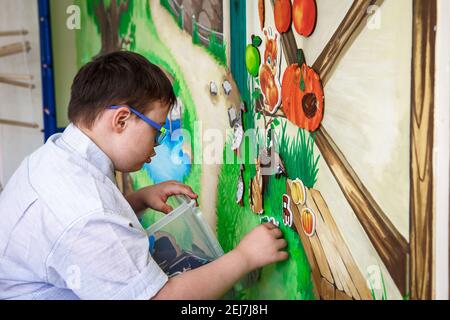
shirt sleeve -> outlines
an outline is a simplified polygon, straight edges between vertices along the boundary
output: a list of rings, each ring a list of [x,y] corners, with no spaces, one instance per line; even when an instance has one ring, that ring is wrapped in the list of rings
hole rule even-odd
[[[60,237],[49,256],[46,263],[48,282],[58,287],[70,289],[81,299],[101,299],[126,300],[151,299],[165,284],[168,280],[167,276],[160,268],[150,255],[148,238],[145,232],[140,228],[130,225],[130,221],[119,215],[102,212],[89,215],[82,218],[69,227]]]

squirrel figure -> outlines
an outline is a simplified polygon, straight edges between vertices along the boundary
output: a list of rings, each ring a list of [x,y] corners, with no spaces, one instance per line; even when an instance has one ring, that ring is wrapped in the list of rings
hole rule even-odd
[[[275,113],[280,105],[281,93],[280,84],[278,79],[279,73],[279,43],[278,45],[279,36],[277,32],[273,37],[271,30],[264,29],[264,34],[266,38],[266,42],[264,54],[264,61],[260,68],[259,77],[261,91],[264,97],[264,104],[267,106],[270,113]]]

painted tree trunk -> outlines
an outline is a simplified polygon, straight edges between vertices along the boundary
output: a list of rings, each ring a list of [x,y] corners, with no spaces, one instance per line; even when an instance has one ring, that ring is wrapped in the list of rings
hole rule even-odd
[[[101,40],[101,48],[100,55],[116,51],[121,49],[123,40],[119,37],[119,29],[120,19],[123,13],[128,10],[128,1],[121,2],[119,6],[118,6],[116,1],[111,1],[110,8],[105,8],[104,2],[100,1],[98,5],[95,8],[95,14],[98,20],[100,26]]]

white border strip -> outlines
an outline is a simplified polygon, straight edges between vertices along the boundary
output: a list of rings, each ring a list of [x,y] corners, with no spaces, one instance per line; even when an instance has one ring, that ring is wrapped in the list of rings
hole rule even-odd
[[[449,300],[449,216],[450,210],[449,206],[450,182],[450,100],[449,87],[450,89],[450,45],[448,40],[450,35],[450,19],[448,19],[450,12],[450,1],[446,0],[438,0],[438,14],[437,35],[436,60],[435,131],[434,173],[435,179],[435,209],[436,215],[435,224],[435,268],[434,273],[435,289],[435,299],[442,300]]]
[[[4,179],[4,175],[3,156],[3,149],[4,139],[3,130],[3,126],[0,126],[0,194],[2,190],[5,187],[6,183]]]

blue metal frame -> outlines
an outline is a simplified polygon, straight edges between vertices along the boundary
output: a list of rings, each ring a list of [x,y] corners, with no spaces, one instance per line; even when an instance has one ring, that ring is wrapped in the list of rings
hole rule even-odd
[[[42,90],[43,98],[44,129],[44,133],[45,141],[52,135],[60,131],[57,127],[56,112],[56,108],[54,86],[53,60],[51,34],[50,11],[50,5],[49,0],[37,0],[38,2],[40,33],[41,57]]]

